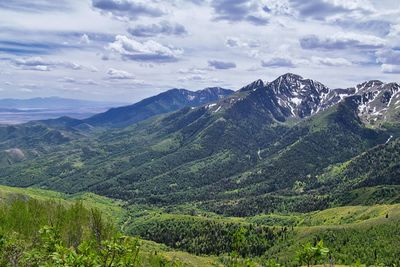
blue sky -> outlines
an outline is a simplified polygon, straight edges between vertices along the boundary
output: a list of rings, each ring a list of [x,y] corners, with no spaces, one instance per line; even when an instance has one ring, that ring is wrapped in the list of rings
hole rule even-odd
[[[236,89],[259,78],[269,81],[284,73],[291,72],[317,80],[332,88],[353,86],[366,80],[400,81],[400,1],[394,0],[216,0],[61,0],[9,0],[0,2],[0,97],[29,98],[39,96],[58,96],[76,98],[133,102],[171,88],[185,88],[193,90],[214,86]]]

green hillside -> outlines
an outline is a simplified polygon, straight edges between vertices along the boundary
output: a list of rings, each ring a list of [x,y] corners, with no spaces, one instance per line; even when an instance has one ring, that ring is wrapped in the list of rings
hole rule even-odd
[[[18,242],[9,233],[14,232],[22,249],[27,252],[20,255],[21,264],[34,247],[30,242],[31,238],[44,238],[37,235],[45,225],[54,225],[61,233],[60,245],[73,246],[63,253],[81,252],[72,248],[90,240],[92,213],[97,210],[101,211],[106,224],[104,238],[110,238],[122,225],[124,233],[159,242],[140,241],[140,266],[162,266],[160,260],[169,266],[212,266],[220,264],[224,266],[232,266],[233,262],[241,262],[238,266],[246,266],[245,261],[228,255],[235,253],[244,257],[251,257],[255,266],[268,266],[270,258],[285,266],[298,266],[297,253],[302,250],[302,246],[309,242],[314,243],[321,239],[330,250],[331,257],[338,264],[350,265],[358,261],[370,265],[381,263],[387,266],[398,263],[396,259],[399,245],[396,232],[400,231],[400,205],[348,206],[307,213],[266,214],[245,218],[223,217],[216,214],[182,208],[172,213],[157,209],[122,206],[123,203],[92,194],[67,195],[62,193],[30,188],[25,189],[0,186],[0,206],[1,220],[0,234],[6,242]],[[72,225],[68,220],[75,221]],[[82,233],[76,235],[78,230]]]
[[[72,193],[89,191],[115,198],[126,200],[133,204],[155,204],[161,206],[171,206],[189,202],[195,203],[204,209],[233,216],[250,216],[261,212],[282,211],[305,212],[330,207],[334,203],[325,191],[326,184],[320,183],[319,175],[328,167],[348,160],[387,140],[388,134],[381,130],[374,130],[364,127],[350,103],[342,103],[297,124],[276,122],[267,107],[263,114],[257,105],[243,100],[243,104],[234,105],[219,113],[211,112],[205,107],[194,109],[184,109],[171,115],[157,117],[121,130],[112,130],[91,135],[54,148],[51,152],[31,160],[23,161],[1,169],[1,182],[15,186],[33,186]],[[334,176],[335,188],[345,181]],[[387,184],[382,180],[375,185]],[[246,93],[240,93],[240,97],[246,97]],[[231,101],[229,96],[223,103]]]
[[[82,211],[82,243],[90,239],[91,210],[98,210],[105,218],[112,218],[109,228],[127,235],[142,237],[141,255],[146,262],[164,260],[168,264],[196,266],[222,265],[227,266],[294,266],[311,263],[304,258],[312,257],[312,263],[325,263],[334,261],[338,264],[350,265],[359,262],[369,265],[397,266],[400,199],[399,161],[400,141],[400,128],[391,120],[377,124],[365,123],[370,110],[364,109],[361,117],[359,106],[378,90],[373,81],[363,97],[357,95],[343,99],[321,84],[292,74],[287,74],[268,84],[257,82],[212,104],[181,109],[176,112],[153,117],[124,128],[98,128],[88,125],[80,129],[64,125],[65,118],[45,123],[35,123],[0,129],[0,184],[25,188],[0,187],[0,197],[8,220],[13,221],[7,207],[13,207],[15,201],[42,210],[45,202],[50,207],[31,228],[23,224],[19,229],[30,228],[28,238],[36,238],[41,226],[52,225],[53,213],[60,211],[62,216],[72,216],[74,207]],[[374,99],[374,106],[384,109],[386,99]],[[68,225],[61,224],[64,238],[68,237]],[[3,228],[8,237],[14,228]],[[303,97],[301,104],[297,104],[295,95]],[[68,239],[59,239],[68,249]],[[75,246],[69,253],[80,253]],[[113,234],[106,239],[113,243]],[[28,212],[23,216],[36,217]],[[69,137],[64,140],[55,137]]]

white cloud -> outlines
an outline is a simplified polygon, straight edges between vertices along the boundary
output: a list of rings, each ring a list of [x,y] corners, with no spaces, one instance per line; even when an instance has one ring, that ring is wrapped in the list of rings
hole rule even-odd
[[[381,69],[383,73],[396,74],[400,74],[400,65],[383,64],[381,65]]]
[[[181,74],[205,74],[211,69],[207,68],[202,68],[190,67],[192,68],[182,69],[181,69],[177,71]]]
[[[80,39],[80,44],[90,44],[91,42],[91,41],[88,35],[87,34],[83,34]]]
[[[386,64],[400,65],[400,50],[396,50],[385,48],[387,49],[383,49],[379,50],[376,52],[377,62],[381,63]]]
[[[92,0],[92,4],[94,8],[99,10],[105,13],[110,14],[118,18],[123,18],[135,20],[143,16],[154,17],[158,17],[162,16],[165,12],[156,4],[151,1],[135,0]]]
[[[300,39],[300,44],[303,49],[324,49],[328,50],[343,49],[355,48],[362,49],[375,49],[380,48],[385,46],[386,42],[384,39],[375,36],[369,35],[358,34],[350,32],[339,32],[333,35],[325,37],[314,35],[305,36]]]
[[[82,66],[78,64],[73,62],[63,61],[54,61],[45,59],[41,57],[29,57],[27,58],[19,58],[11,60],[14,65],[18,68],[26,70],[47,71],[54,70],[52,69],[59,68],[65,68],[74,70],[78,70],[82,69]]]
[[[378,79],[389,81],[398,76],[384,74],[397,72],[400,37],[400,26],[398,3],[388,0],[383,1],[361,0],[348,1],[342,0],[247,0],[240,1],[220,0],[161,1],[157,0],[99,0],[79,1],[63,1],[68,8],[56,1],[52,1],[51,10],[40,4],[20,5],[29,1],[12,1],[13,9],[1,9],[0,54],[3,59],[0,63],[1,74],[0,83],[9,82],[6,93],[2,92],[3,97],[24,97],[18,90],[20,83],[40,84],[40,88],[34,88],[32,95],[55,95],[70,97],[105,99],[111,97],[124,101],[134,101],[177,86],[183,79],[185,88],[192,89],[209,86],[215,78],[230,88],[238,88],[256,79],[271,80],[285,72],[292,71],[306,77],[314,78],[332,87],[346,87],[367,79]],[[237,68],[218,71],[208,65],[208,60],[216,60],[236,64]],[[131,74],[114,80],[106,72],[111,68]],[[63,76],[75,79],[62,81]],[[100,86],[93,86],[87,89],[90,85],[96,83]]]
[[[351,66],[352,64],[352,62],[344,58],[335,58],[323,57],[319,57],[313,56],[311,59],[312,63],[320,65],[335,66]]]
[[[291,68],[295,67],[295,63],[294,62],[291,58],[287,57],[273,57],[271,58],[266,60],[262,60],[261,62],[261,66],[267,68],[267,67],[276,68]]]
[[[183,50],[174,48],[163,45],[155,41],[151,40],[146,41],[142,42],[135,40],[123,35],[117,35],[113,43],[109,44],[108,49],[112,51],[121,55],[125,59],[130,60],[143,61],[166,62],[171,61],[175,61],[183,54]]]
[[[177,80],[183,82],[190,81],[202,81],[206,80],[205,76],[198,74],[194,74],[196,75],[192,75],[181,77]]]
[[[113,68],[109,68],[107,72],[108,78],[111,79],[133,79],[135,78],[134,75],[126,71],[122,70],[115,69]]]
[[[18,91],[26,93],[31,93],[34,91],[32,89],[26,88],[22,88],[18,89]]]
[[[260,44],[258,40],[251,40],[243,41],[240,39],[236,37],[228,37],[227,39],[226,37],[225,44],[226,46],[232,48],[236,47],[243,48],[255,48],[260,47]]]

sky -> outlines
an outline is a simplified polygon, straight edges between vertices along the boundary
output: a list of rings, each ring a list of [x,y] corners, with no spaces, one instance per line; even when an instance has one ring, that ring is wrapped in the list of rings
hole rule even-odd
[[[172,88],[182,88],[196,90],[214,86],[237,89],[257,79],[271,81],[280,75],[290,72],[319,81],[331,88],[348,88],[367,80],[400,81],[400,1],[395,0],[186,0],[9,0],[0,2],[0,98],[25,98],[55,96],[71,98],[128,102],[134,102]]]

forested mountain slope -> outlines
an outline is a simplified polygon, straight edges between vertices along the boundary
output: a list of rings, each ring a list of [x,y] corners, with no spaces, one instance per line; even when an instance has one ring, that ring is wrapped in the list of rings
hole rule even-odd
[[[104,113],[98,114],[83,121],[93,126],[100,126],[123,127],[144,120],[153,116],[178,110],[185,107],[195,107],[203,105],[207,103],[219,100],[233,93],[232,90],[225,89],[218,87],[213,87],[200,90],[195,92],[184,89],[172,89],[155,96],[143,100],[132,105],[110,109]]]
[[[51,152],[33,159],[14,163],[1,169],[1,182],[21,186],[37,186],[69,192],[77,192],[87,190],[137,203],[150,204],[165,206],[191,202],[210,210],[233,215],[248,215],[276,210],[307,211],[329,207],[333,202],[331,193],[323,190],[328,186],[319,183],[318,177],[329,167],[350,160],[375,146],[385,144],[392,134],[393,141],[397,138],[396,131],[378,127],[371,128],[361,117],[358,91],[363,93],[367,85],[362,89],[332,90],[318,82],[292,74],[286,74],[269,83],[255,82],[233,94],[214,103],[195,108],[184,108],[174,113],[152,118],[125,128],[102,131],[55,147]],[[344,181],[337,177],[333,179],[336,187]],[[387,181],[379,179],[373,185],[385,185]],[[353,95],[342,100],[344,94]],[[374,89],[376,83],[370,83]]]

